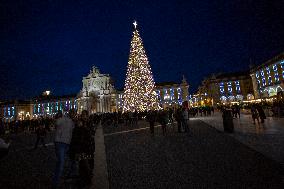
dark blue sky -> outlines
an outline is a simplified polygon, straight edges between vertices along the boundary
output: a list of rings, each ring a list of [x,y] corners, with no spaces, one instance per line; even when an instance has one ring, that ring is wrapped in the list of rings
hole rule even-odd
[[[133,27],[132,23],[134,19],[138,20],[138,25],[156,82],[171,81],[181,81],[183,73],[191,84],[190,91],[194,91],[204,77],[213,72],[228,72],[244,70],[248,68],[250,58],[257,65],[284,51],[284,1],[238,0],[204,0],[200,1],[188,0],[159,1],[153,0],[129,1],[110,0],[106,1],[66,0],[25,0],[21,1],[7,0],[0,0],[0,90],[1,88],[0,99],[15,98],[27,98],[38,95],[45,89],[49,89],[56,95],[76,93],[81,89],[83,76],[87,75],[93,65],[98,66],[103,73],[109,73],[115,81],[116,87],[123,88]]]

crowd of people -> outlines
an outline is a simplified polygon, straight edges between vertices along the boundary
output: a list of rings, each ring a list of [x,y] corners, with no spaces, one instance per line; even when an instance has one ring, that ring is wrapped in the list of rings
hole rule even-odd
[[[64,169],[65,156],[68,155],[71,163],[69,169],[67,177],[74,177],[74,176],[78,178],[78,185],[83,186],[90,184],[92,179],[92,175],[94,167],[95,137],[96,128],[99,118],[95,115],[89,116],[87,111],[85,109],[80,115],[76,115],[75,111],[70,111],[68,115],[63,115],[60,111],[58,114],[55,121],[55,153],[57,158],[56,167],[53,179],[53,187],[57,188]]]
[[[255,122],[257,119],[258,124],[260,123],[259,120],[260,119],[262,124],[263,123],[264,123],[265,118],[266,120],[266,116],[262,106],[258,104],[253,104],[251,107],[251,115],[253,120],[253,124],[257,123]]]
[[[167,135],[169,125],[173,125],[176,121],[177,128],[176,132],[182,132],[189,133],[189,117],[202,116],[209,116],[214,114],[214,108],[209,106],[205,107],[190,108],[190,109],[181,106],[175,109],[171,108],[145,112],[119,112],[89,115],[85,109],[81,114],[79,114],[72,110],[67,114],[58,113],[55,118],[41,118],[33,120],[21,121],[15,121],[7,124],[2,122],[0,126],[0,149],[1,147],[0,158],[7,154],[10,144],[9,140],[5,140],[2,136],[7,132],[15,133],[22,132],[32,132],[36,134],[34,149],[37,149],[40,142],[45,147],[45,139],[47,132],[54,130],[54,138],[55,152],[57,160],[52,182],[54,188],[57,188],[63,173],[65,158],[68,157],[71,163],[70,163],[67,177],[73,178],[73,177],[77,178],[79,186],[87,185],[91,183],[94,166],[95,136],[97,126],[100,122],[104,126],[110,126],[117,127],[121,125],[134,128],[138,123],[138,121],[144,119],[150,124],[149,131],[153,137],[155,134],[155,125],[160,124],[162,133],[163,135]],[[259,124],[259,118],[263,124],[265,117],[266,119],[262,106],[255,104],[251,106],[251,113],[254,124],[256,119]],[[234,105],[228,108],[230,108],[231,115],[236,118],[240,118],[240,105]],[[221,107],[221,111],[226,109],[229,107]]]
[[[198,107],[193,107],[189,109],[189,112],[192,117],[199,116],[210,116],[214,114],[214,108],[211,106],[202,106]]]
[[[71,162],[68,172],[68,177],[72,178],[75,176],[78,180],[78,184],[81,186],[87,185],[91,183],[94,166],[95,138],[96,126],[100,123],[105,126],[110,126],[117,127],[118,125],[122,125],[132,127],[136,126],[138,124],[138,120],[145,118],[150,124],[150,133],[154,135],[154,130],[155,123],[161,124],[163,136],[167,134],[167,128],[169,123],[173,123],[175,118],[177,122],[178,128],[178,132],[189,132],[188,122],[189,116],[189,112],[187,108],[180,107],[174,111],[174,110],[170,108],[164,110],[143,112],[140,113],[136,112],[127,112],[123,113],[119,112],[100,114],[93,114],[89,116],[87,111],[83,111],[79,116],[71,110],[68,115],[63,115],[59,112],[55,120],[55,152],[57,159],[56,167],[53,179],[53,185],[55,189],[58,185],[63,172],[65,159],[67,155]],[[39,139],[36,141],[41,141],[40,137],[45,135],[40,132],[41,127],[39,127],[38,136]]]
[[[0,133],[2,132],[6,132],[16,134],[23,132],[35,132],[38,128],[41,125],[45,125],[45,127],[49,132],[53,126],[54,128],[54,119],[49,117],[40,117],[36,119],[20,120],[15,120],[8,122],[2,120],[1,122],[0,120]]]

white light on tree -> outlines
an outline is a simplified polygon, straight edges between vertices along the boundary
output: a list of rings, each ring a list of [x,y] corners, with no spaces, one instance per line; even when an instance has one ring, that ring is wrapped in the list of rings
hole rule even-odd
[[[123,101],[123,112],[131,111],[132,112],[136,111],[141,112],[149,110],[155,110],[159,108],[158,105],[157,96],[155,92],[155,84],[152,73],[143,45],[142,40],[139,35],[137,28],[137,22],[133,22],[134,28],[133,36],[131,42],[130,53],[128,62],[127,71],[124,90]]]

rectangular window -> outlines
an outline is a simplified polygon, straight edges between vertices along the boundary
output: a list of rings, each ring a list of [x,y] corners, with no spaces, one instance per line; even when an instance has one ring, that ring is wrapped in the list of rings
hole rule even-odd
[[[239,81],[235,81],[236,88],[236,92],[239,93],[240,93],[240,82]]]
[[[50,111],[50,113],[53,113],[54,111],[54,102],[51,102]]]
[[[284,61],[280,62],[280,63],[282,71],[282,76],[284,79]]]
[[[224,90],[224,83],[222,81],[219,85],[221,95],[222,93],[223,95],[225,91]]]
[[[228,93],[231,94],[232,94],[232,83],[231,82],[227,82],[228,88]]]
[[[279,78],[278,71],[276,63],[274,66],[273,64],[274,78],[275,82],[279,82]]]
[[[160,92],[158,89],[156,92],[158,100],[161,101]]]
[[[258,86],[260,86],[260,80],[257,80]]]
[[[265,78],[262,78],[262,85],[263,87],[266,86],[266,82]]]
[[[255,76],[258,80],[259,76],[259,72],[256,72]]]
[[[260,74],[262,77],[265,77],[263,69],[262,71],[261,69]]]
[[[171,100],[174,100],[174,89],[172,87],[170,90],[171,96]]]
[[[13,105],[12,110],[12,116],[15,116],[15,107]]]
[[[170,95],[168,94],[168,90],[166,89],[164,89],[164,100],[169,100],[170,99]]]
[[[270,75],[268,78],[268,85],[271,85],[272,83],[272,77]]]
[[[268,77],[268,85],[271,85],[272,83],[272,79],[270,73],[270,68],[268,67],[266,67],[266,73]]]
[[[179,88],[177,89],[178,95],[178,100],[181,100],[182,99],[181,94],[182,96],[181,92],[181,88]]]
[[[50,105],[51,104],[47,103],[46,112],[50,113]]]
[[[76,110],[77,109],[76,106],[77,101],[75,99],[74,101],[73,108]]]
[[[267,75],[270,75],[270,68],[268,67],[266,67],[266,71]]]
[[[72,103],[69,99],[69,110],[72,109]]]

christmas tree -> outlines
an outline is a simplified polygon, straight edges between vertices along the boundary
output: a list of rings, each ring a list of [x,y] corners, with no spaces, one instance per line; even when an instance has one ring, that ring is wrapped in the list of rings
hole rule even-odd
[[[155,89],[155,84],[152,73],[143,45],[142,40],[137,29],[137,24],[135,20],[134,25],[134,30],[132,39],[131,43],[130,52],[128,63],[124,90],[123,101],[123,111],[125,112],[129,111],[134,112],[134,111],[141,112],[149,110],[154,110],[158,109],[158,103],[156,94]]]

